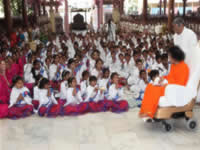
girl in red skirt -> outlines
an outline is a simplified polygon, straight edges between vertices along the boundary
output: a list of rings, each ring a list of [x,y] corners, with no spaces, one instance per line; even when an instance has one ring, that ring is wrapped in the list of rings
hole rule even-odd
[[[70,77],[72,78],[69,78],[68,82],[69,88],[68,87],[66,95],[67,97],[67,102],[64,106],[62,110],[62,114],[65,115],[74,115],[83,114],[87,112],[88,110],[88,105],[87,103],[83,103],[83,99],[82,99],[80,90],[81,89],[77,88],[77,82],[75,78],[74,77]]]
[[[102,101],[104,97],[103,90],[99,89],[99,87],[97,85],[97,77],[93,76],[92,75],[89,79],[89,86],[87,87],[86,94],[85,102],[87,102],[89,106],[89,111],[92,112],[98,112],[105,111],[104,106],[105,105],[101,102],[100,104],[101,99]]]
[[[62,106],[66,103],[67,99],[67,95],[68,83],[68,79],[69,79],[71,75],[70,72],[65,70],[64,72],[63,70],[62,77],[62,81],[60,87],[60,98],[58,102],[60,102],[58,103],[62,105]]]
[[[13,83],[14,87],[12,89],[10,97],[10,103],[8,111],[8,117],[11,118],[15,119],[18,118],[30,116],[32,113],[33,115],[33,105],[31,104],[32,98],[30,97],[30,93],[28,89],[25,87],[24,86],[24,82],[22,78],[18,76],[14,78]]]
[[[56,99],[55,99],[53,90],[54,89],[50,88],[50,83],[48,79],[44,78],[43,77],[39,83],[39,101],[40,105],[39,106],[39,110],[38,112],[39,116],[55,117],[59,115],[61,110],[61,108],[60,103],[59,105]]]
[[[111,100],[112,100],[113,104],[112,108],[112,112],[120,113],[121,112],[127,111],[129,107],[128,104],[129,103],[125,100],[123,100],[123,94],[124,96],[123,88],[119,83],[119,77],[117,73],[112,73],[111,78],[112,84],[109,88],[108,95],[108,99]]]

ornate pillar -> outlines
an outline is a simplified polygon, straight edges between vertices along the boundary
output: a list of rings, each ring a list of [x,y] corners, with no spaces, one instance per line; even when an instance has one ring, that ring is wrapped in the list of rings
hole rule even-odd
[[[124,0],[120,0],[120,14],[124,14]]]
[[[11,11],[10,0],[3,0],[4,8],[5,19],[5,23],[7,28],[7,33],[9,37],[12,31],[12,24]]]
[[[43,15],[46,15],[46,8],[45,3],[46,5],[46,0],[44,0],[42,5],[43,9]]]
[[[40,0],[38,0],[37,3],[38,11],[38,15],[41,16],[41,4]]]
[[[173,31],[172,22],[173,22],[174,14],[174,0],[169,0],[168,7],[168,29],[171,33]]]
[[[55,14],[53,8],[53,6],[54,0],[50,0],[49,4],[50,6],[49,15],[50,13],[50,20],[51,26],[51,30],[54,34],[56,32],[55,19]]]
[[[103,0],[99,0],[97,1],[98,13],[98,28],[100,28],[103,23]]]
[[[166,15],[166,10],[167,0],[164,0],[164,15]]]
[[[146,23],[147,21],[147,12],[148,4],[147,0],[143,0],[143,13],[142,11],[143,22]]]
[[[183,17],[185,17],[186,11],[186,6],[187,0],[183,0]]]
[[[162,0],[160,0],[159,8],[160,10],[160,15],[162,15]]]
[[[65,0],[65,15],[64,19],[65,25],[64,23],[65,31],[65,35],[68,36],[69,36],[70,31],[69,26],[68,12],[68,0]]]
[[[28,20],[27,11],[26,6],[27,8],[27,0],[22,0],[22,8],[23,22],[25,27],[29,26],[28,25]]]

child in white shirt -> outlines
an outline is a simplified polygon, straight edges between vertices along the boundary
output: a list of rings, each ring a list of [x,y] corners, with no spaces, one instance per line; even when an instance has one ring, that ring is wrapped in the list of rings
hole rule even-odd
[[[10,103],[8,111],[8,117],[11,118],[18,118],[30,116],[32,113],[33,115],[33,106],[31,102],[32,102],[32,98],[30,97],[30,93],[28,89],[25,87],[24,86],[24,82],[22,78],[18,76],[14,78],[13,83],[14,87],[12,89],[10,97]]]
[[[64,106],[62,110],[62,114],[65,115],[75,115],[82,114],[87,112],[88,107],[87,103],[84,103],[82,98],[81,96],[81,92],[79,88],[77,88],[77,82],[75,77],[72,77],[68,79],[68,83],[69,89],[68,87],[66,95],[67,97],[67,101]]]
[[[113,104],[112,108],[112,112],[122,112],[127,111],[129,106],[128,105],[127,101],[125,100],[123,100],[123,96],[124,92],[122,87],[119,84],[119,77],[117,73],[112,73],[111,78],[112,84],[109,88],[108,97],[109,100],[112,100]]]
[[[43,116],[54,117],[58,116],[60,113],[61,107],[58,103],[54,96],[54,94],[53,90],[50,86],[50,83],[48,79],[44,78],[42,78],[39,84],[39,102],[40,102],[38,114],[43,117]]]
[[[62,76],[62,81],[60,85],[60,98],[58,102],[59,104],[64,105],[66,103],[67,99],[67,95],[65,94],[67,94],[68,84],[68,79],[69,79],[71,75],[69,71],[63,71]]]

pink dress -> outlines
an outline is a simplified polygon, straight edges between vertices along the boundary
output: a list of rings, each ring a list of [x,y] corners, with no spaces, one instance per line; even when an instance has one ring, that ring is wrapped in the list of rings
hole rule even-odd
[[[8,108],[9,94],[9,90],[10,90],[8,86],[5,78],[1,75],[0,76],[0,118],[4,118],[8,116]]]

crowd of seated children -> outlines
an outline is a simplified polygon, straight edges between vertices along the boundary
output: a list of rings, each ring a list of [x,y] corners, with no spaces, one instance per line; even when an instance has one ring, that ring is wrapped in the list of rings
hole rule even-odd
[[[41,41],[39,38],[40,35],[39,28],[33,29],[34,35],[33,41],[37,46],[36,50],[32,50],[28,42],[27,30],[16,30],[10,40],[6,35],[0,34],[0,90],[0,118],[19,118],[29,116],[34,112],[43,117],[50,117],[82,114],[90,112],[99,112],[110,111],[118,113],[126,111],[130,108],[140,106],[146,86],[151,81],[148,75],[151,70],[157,70],[160,75],[167,75],[170,69],[170,65],[168,61],[167,50],[173,44],[171,36],[167,34],[163,36],[137,32],[127,33],[119,32],[116,36],[116,41],[108,41],[105,33],[89,31],[84,35],[71,33],[68,37],[63,34],[60,35],[50,34],[47,41]]]

